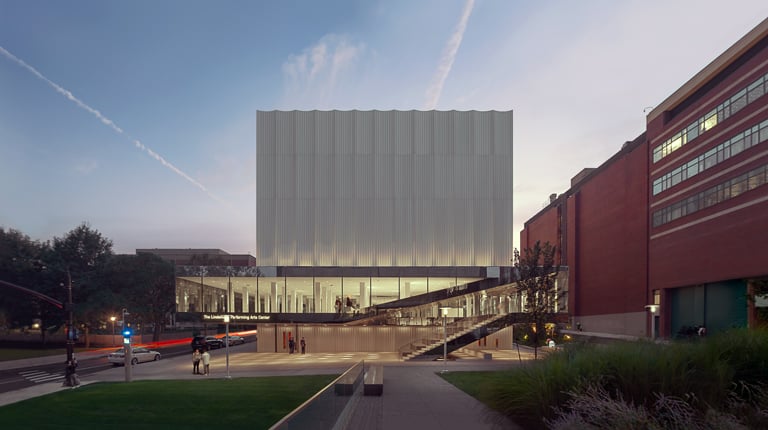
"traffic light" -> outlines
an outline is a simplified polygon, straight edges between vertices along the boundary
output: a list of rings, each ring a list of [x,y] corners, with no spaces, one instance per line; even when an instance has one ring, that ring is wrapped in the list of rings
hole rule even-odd
[[[130,344],[131,338],[133,331],[131,327],[125,327],[122,332],[124,339],[124,344]]]

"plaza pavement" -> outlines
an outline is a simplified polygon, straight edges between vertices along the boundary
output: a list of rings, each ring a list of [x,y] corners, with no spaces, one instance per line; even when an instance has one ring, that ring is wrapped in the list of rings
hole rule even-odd
[[[489,360],[463,354],[454,354],[457,360],[441,361],[416,361],[404,362],[394,353],[309,353],[304,355],[280,353],[256,353],[252,344],[247,344],[230,348],[229,361],[229,376],[233,378],[248,377],[294,375],[340,374],[359,361],[383,363],[384,369],[384,388],[382,396],[361,396],[352,416],[349,428],[389,430],[429,429],[454,430],[513,429],[519,428],[513,423],[440,377],[439,372],[487,370],[499,370],[515,366],[532,358],[531,350],[486,350],[494,356]],[[192,374],[191,357],[182,356],[132,366],[132,380],[225,378],[227,373],[225,348],[212,351],[211,372],[208,376]],[[69,389],[61,386],[61,382],[46,382],[12,392],[0,393],[0,407],[31,398]],[[80,377],[82,385],[98,382],[125,382],[125,368],[116,367]],[[62,357],[55,356],[24,360],[0,362],[0,370],[9,370],[29,365],[62,362]],[[88,364],[89,359],[104,356],[106,351],[77,354],[81,369]]]

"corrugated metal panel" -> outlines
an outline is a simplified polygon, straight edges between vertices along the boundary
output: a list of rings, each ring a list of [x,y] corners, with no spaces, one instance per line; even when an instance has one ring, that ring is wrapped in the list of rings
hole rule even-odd
[[[351,326],[329,326],[286,324],[257,324],[258,338],[257,352],[288,352],[287,342],[289,335],[295,339],[300,339],[304,337],[307,344],[307,351],[311,353],[338,352],[398,352],[399,348],[422,339],[442,339],[442,327],[430,326],[423,327],[405,326],[371,326],[365,327]]]
[[[512,230],[512,112],[370,111],[293,112],[258,112],[257,211],[257,257],[261,265],[427,266],[477,265],[482,266],[507,265],[511,256]]]

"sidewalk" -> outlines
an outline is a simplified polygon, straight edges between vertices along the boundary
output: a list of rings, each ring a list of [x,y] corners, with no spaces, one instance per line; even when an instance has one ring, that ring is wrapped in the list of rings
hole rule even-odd
[[[449,362],[447,366],[435,362],[403,364],[384,367],[384,390],[382,396],[361,396],[355,407],[355,411],[347,428],[377,430],[429,429],[454,430],[472,430],[521,429],[517,425],[498,413],[443,379],[439,374],[446,367],[448,372],[461,371],[490,370],[507,367],[476,360],[470,360],[466,362]]]

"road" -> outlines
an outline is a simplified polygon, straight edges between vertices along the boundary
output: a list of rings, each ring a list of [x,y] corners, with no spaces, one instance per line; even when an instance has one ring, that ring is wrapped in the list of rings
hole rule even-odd
[[[25,365],[20,367],[6,368],[0,362],[0,393],[18,390],[38,384],[53,382],[63,382],[65,375],[64,357],[53,356],[34,358],[25,361]],[[78,354],[78,366],[77,373],[81,379],[88,375],[110,369],[115,367],[107,361],[106,355],[114,349],[108,348],[95,353]],[[150,348],[160,351],[163,360],[184,355],[191,354],[188,339],[181,342],[167,344],[157,348]],[[255,341],[255,336],[246,336],[246,341],[251,342]],[[231,346],[232,351],[237,351],[237,346]]]
[[[65,375],[65,366],[63,360],[57,356],[29,359],[29,366],[0,370],[0,393],[22,389],[37,384],[49,382],[63,382]],[[110,369],[114,366],[106,360],[107,350],[98,356],[86,358],[81,356],[77,370],[78,375],[82,378],[84,376]],[[189,351],[189,347],[186,343],[162,348],[161,352],[162,360],[182,355],[186,355]]]

